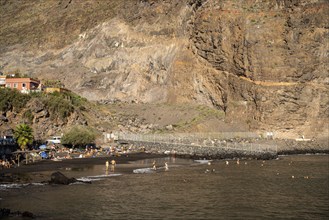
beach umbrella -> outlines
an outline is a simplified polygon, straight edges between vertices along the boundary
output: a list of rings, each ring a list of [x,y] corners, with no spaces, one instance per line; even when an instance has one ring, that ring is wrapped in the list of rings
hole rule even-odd
[[[43,149],[43,150],[47,148],[47,146],[43,144],[44,145],[40,145],[39,148],[39,149]]]
[[[48,158],[48,154],[44,151],[43,150],[40,154],[40,155],[42,158],[43,159],[47,159]]]

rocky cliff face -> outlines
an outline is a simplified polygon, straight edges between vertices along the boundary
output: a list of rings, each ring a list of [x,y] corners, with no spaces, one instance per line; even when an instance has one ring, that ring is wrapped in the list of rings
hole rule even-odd
[[[292,131],[302,134],[323,131],[324,136],[328,131],[328,83],[329,79],[328,68],[328,13],[328,2],[322,1],[225,1],[217,2],[213,1],[203,5],[196,13],[192,33],[192,46],[194,53],[200,57],[202,61],[217,71],[206,79],[213,81],[218,79],[217,85],[221,85],[225,100],[216,102],[225,109],[229,117],[236,118],[240,116],[257,121],[259,126],[265,129],[272,129],[278,131]]]
[[[0,31],[1,48],[0,63],[3,72],[8,72],[18,69],[22,72],[43,79],[61,79],[68,88],[91,100],[110,100],[133,101],[145,103],[196,103],[208,105],[225,112],[227,122],[241,121],[248,124],[250,129],[274,131],[281,135],[290,136],[302,135],[323,136],[328,135],[329,101],[328,46],[329,3],[325,0],[262,0],[207,0],[170,0],[158,1],[154,0],[108,1],[78,1],[72,0],[16,3],[12,1],[1,0],[1,19],[4,24]]]

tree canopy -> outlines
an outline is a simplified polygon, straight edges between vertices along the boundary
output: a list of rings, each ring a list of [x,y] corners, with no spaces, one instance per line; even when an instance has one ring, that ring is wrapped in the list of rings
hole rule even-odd
[[[29,125],[25,124],[21,124],[17,125],[15,130],[14,131],[14,136],[16,140],[18,145],[19,145],[22,150],[25,150],[28,144],[32,144],[34,138],[33,134],[33,130],[32,129]]]
[[[96,136],[95,132],[88,127],[84,126],[76,126],[72,128],[72,129],[65,133],[64,134],[61,140],[61,143],[65,145],[70,145],[78,147],[82,147],[86,145],[94,142],[96,138]]]

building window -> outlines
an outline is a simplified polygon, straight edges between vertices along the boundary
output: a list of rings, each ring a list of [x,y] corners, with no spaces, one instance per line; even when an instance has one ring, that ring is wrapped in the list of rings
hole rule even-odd
[[[13,88],[18,88],[18,84],[16,83],[14,83]]]
[[[22,87],[25,88],[26,86],[25,82],[24,84],[23,82]]]
[[[7,88],[11,88],[11,84],[9,83],[7,83],[6,86]]]

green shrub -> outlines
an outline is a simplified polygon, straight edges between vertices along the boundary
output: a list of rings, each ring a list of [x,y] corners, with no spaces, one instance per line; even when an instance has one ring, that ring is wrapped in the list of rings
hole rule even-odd
[[[14,89],[4,88],[5,89],[0,89],[0,110],[5,112],[8,111],[12,111],[14,110],[18,112],[19,111],[23,108],[24,108],[27,103],[31,98],[31,96],[27,94],[23,94],[18,91],[19,90]]]
[[[61,140],[61,143],[65,145],[70,145],[78,147],[82,147],[86,145],[94,142],[96,138],[96,134],[91,128],[83,126],[76,126],[64,134]]]

